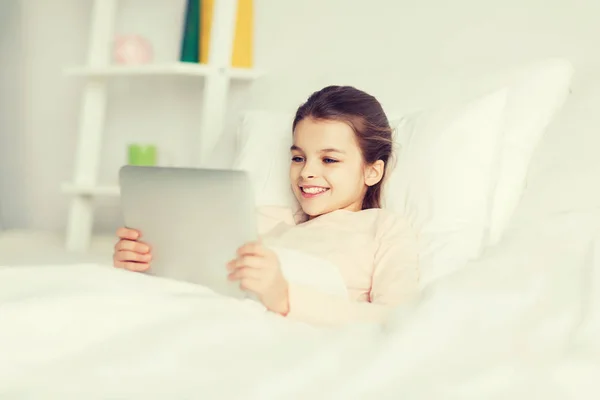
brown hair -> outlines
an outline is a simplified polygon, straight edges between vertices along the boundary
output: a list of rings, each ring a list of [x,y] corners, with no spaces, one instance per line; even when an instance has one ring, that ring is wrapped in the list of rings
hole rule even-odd
[[[388,166],[388,161],[391,157],[393,145],[392,130],[386,115],[377,99],[369,94],[350,86],[328,86],[312,94],[297,110],[293,123],[293,130],[301,120],[308,118],[340,121],[349,125],[353,130],[365,163],[372,164],[379,160],[385,162],[385,167],[382,179],[376,184],[368,188],[362,204],[362,209],[381,208],[382,187]]]

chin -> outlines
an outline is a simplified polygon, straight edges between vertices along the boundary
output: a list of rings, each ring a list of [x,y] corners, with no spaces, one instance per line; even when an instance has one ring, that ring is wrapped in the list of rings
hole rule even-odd
[[[303,212],[310,217],[317,217],[321,215],[326,214],[331,211],[331,210],[326,207],[319,206],[313,205],[303,205],[301,202],[301,207]]]
[[[307,210],[303,209],[304,215],[305,213],[308,217],[313,218],[317,217],[325,213],[326,212],[316,212],[318,211]]]

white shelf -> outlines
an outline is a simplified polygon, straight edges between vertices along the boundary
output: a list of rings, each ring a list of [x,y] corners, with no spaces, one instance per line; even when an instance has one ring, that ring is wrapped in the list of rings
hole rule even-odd
[[[209,75],[215,73],[222,73],[233,79],[242,80],[252,80],[257,78],[261,75],[257,70],[253,69],[232,68],[218,69],[205,64],[177,62],[172,63],[158,64],[122,65],[111,65],[103,67],[92,67],[84,66],[67,68],[64,73],[74,76],[81,76],[102,78],[124,76],[195,76],[200,77]]]
[[[215,147],[224,128],[228,107],[230,83],[234,81],[246,83],[260,77],[263,73],[251,68],[230,68],[235,34],[237,1],[215,1],[210,38],[210,64],[171,62],[160,62],[138,65],[114,64],[112,60],[114,32],[119,0],[93,0],[89,34],[89,43],[85,64],[66,69],[65,73],[87,80],[83,88],[80,111],[78,137],[73,175],[76,179],[61,186],[62,192],[71,196],[66,233],[66,248],[70,251],[85,251],[89,246],[93,229],[95,203],[91,199],[97,196],[117,197],[121,195],[118,185],[99,185],[94,182],[100,172],[102,149],[106,125],[106,118],[110,79],[159,79],[175,77],[203,79],[202,100],[199,104],[199,131],[203,137],[195,143],[195,164],[203,165]]]
[[[66,183],[62,185],[62,192],[67,194],[89,196],[105,196],[116,197],[120,195],[120,189],[118,185],[98,185],[90,186],[78,185],[70,183]]]

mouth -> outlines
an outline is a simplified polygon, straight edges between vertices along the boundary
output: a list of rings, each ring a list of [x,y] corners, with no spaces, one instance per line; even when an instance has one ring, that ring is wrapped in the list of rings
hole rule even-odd
[[[313,198],[321,195],[325,193],[330,190],[330,188],[314,186],[300,186],[300,190],[303,198]]]

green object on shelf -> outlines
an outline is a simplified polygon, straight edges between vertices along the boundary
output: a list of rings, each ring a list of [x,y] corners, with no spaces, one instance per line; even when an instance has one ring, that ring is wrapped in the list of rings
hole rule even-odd
[[[157,163],[157,147],[153,145],[132,144],[128,146],[128,165],[147,166],[155,166]]]
[[[182,44],[181,48],[180,61],[184,62],[197,63],[199,62],[199,43],[200,21],[200,5],[201,0],[187,0],[186,12],[182,38]]]

